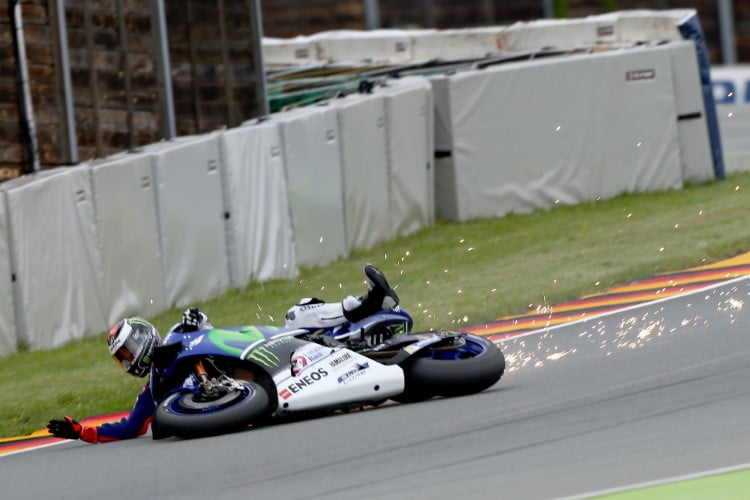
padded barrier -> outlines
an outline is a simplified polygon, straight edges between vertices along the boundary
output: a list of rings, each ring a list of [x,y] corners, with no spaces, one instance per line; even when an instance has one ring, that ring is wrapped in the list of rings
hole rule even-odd
[[[299,108],[272,115],[273,121],[279,123],[282,134],[289,203],[298,266],[309,267],[326,264],[349,255],[348,241],[345,230],[342,171],[337,110],[332,105]]]
[[[722,142],[726,172],[750,171],[750,65],[735,65],[733,66],[715,66],[711,68],[711,78]]]
[[[412,61],[427,61],[435,59],[451,60],[467,58],[482,58],[497,52],[502,48],[501,34],[506,28],[499,26],[487,27],[464,29],[436,30],[415,30],[409,32],[412,39]]]
[[[184,306],[220,295],[229,288],[229,277],[224,208],[222,188],[218,134],[209,134],[204,136],[188,137],[172,142],[161,143],[145,149],[152,159],[153,176],[157,187],[157,210],[165,285],[167,307]]]
[[[556,203],[573,204],[600,197],[608,198],[624,192],[638,192],[682,187],[682,176],[678,146],[676,113],[669,46],[654,47],[492,66],[482,71],[467,71],[448,78],[445,93],[439,96],[440,86],[435,86],[435,98],[445,110],[437,112],[441,120],[450,120],[451,156],[438,173],[436,200],[439,215],[459,220],[526,212],[553,207]]]
[[[364,31],[346,30],[322,32],[308,37],[317,46],[317,56],[319,61],[334,62],[344,61],[349,62],[366,61],[376,63],[383,62],[392,63],[407,62],[412,60],[412,40],[408,31],[385,29],[381,30]]]
[[[156,199],[151,157],[146,154],[121,154],[91,165],[91,172],[94,194],[96,222],[103,273],[103,297],[105,314],[110,325],[126,316],[135,315],[149,317],[167,309],[156,207]]]
[[[13,285],[16,308],[17,334],[19,342],[34,350],[58,347],[73,339],[104,331],[107,327],[101,301],[101,265],[97,242],[90,174],[87,165],[50,170],[12,180],[2,185],[10,231],[12,271],[16,279]]]
[[[344,185],[344,201],[346,232],[350,249],[369,248],[376,244],[391,239],[395,234],[395,227],[390,217],[390,198],[384,97],[380,95],[354,94],[331,102],[338,112]]]
[[[262,123],[257,125],[247,125],[223,132],[220,137],[226,210],[229,215],[227,221],[229,249],[229,262],[232,286],[242,288],[250,282],[295,277],[298,271],[293,241],[279,126],[274,123]]]
[[[694,43],[690,40],[670,43],[675,98],[678,126],[678,134],[682,167],[682,177],[684,181],[693,182],[704,182],[714,179],[714,172],[712,165],[711,148],[707,126],[705,109]]]
[[[418,77],[390,80],[387,87],[378,88],[378,93],[382,93],[385,98],[388,157],[390,180],[389,184],[390,200],[390,217],[397,235],[407,235],[432,224],[434,220],[433,200],[434,196],[433,137],[433,111],[431,86],[427,79]]]
[[[0,357],[15,353],[17,349],[18,340],[16,334],[16,328],[13,293],[11,277],[12,275],[10,259],[10,250],[8,228],[8,223],[6,215],[5,203],[0,198]]]

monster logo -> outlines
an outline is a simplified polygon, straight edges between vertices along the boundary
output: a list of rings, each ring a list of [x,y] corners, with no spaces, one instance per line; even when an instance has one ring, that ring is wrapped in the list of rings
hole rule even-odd
[[[280,358],[265,346],[261,346],[251,351],[247,356],[246,359],[255,361],[260,364],[269,368],[279,367],[278,366],[280,362]]]

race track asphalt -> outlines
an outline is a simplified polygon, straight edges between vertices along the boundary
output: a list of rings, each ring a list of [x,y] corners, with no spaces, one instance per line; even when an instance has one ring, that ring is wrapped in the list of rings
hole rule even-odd
[[[208,439],[154,441],[148,438],[99,445],[71,442],[0,458],[3,499],[125,499],[164,498],[184,499],[289,498],[434,498],[439,499],[564,497],[750,462],[750,441],[747,437],[750,411],[750,280],[743,278],[714,289],[502,342],[510,370],[494,387],[478,395],[406,405],[393,404],[372,410],[294,422]]]

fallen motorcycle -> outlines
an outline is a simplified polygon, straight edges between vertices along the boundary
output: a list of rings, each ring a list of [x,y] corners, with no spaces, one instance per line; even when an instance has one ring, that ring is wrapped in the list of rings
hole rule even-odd
[[[490,387],[501,378],[505,367],[505,359],[500,349],[491,341],[479,336],[445,330],[411,333],[413,320],[405,310],[397,308],[379,312],[355,323],[348,323],[335,329],[296,329],[261,326],[218,328],[187,333],[171,333],[154,352],[150,385],[158,404],[152,424],[154,439],[175,436],[188,438],[228,432],[288,415],[313,411],[343,409],[380,404],[389,399],[401,402],[416,402],[439,396],[446,397],[472,394]]]

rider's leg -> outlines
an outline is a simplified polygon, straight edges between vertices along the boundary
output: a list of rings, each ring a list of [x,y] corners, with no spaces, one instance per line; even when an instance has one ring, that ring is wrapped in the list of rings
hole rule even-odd
[[[391,288],[382,272],[371,264],[365,264],[364,271],[367,279],[368,287],[368,291],[367,295],[360,297],[347,297],[342,301],[343,313],[347,320],[354,322],[358,321],[370,315],[382,310],[392,309],[398,305],[399,299],[395,291]]]

